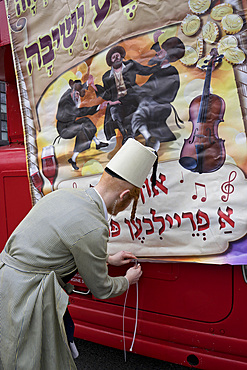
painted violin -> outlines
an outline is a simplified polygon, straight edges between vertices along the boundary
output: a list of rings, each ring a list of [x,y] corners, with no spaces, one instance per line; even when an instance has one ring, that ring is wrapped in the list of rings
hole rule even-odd
[[[218,56],[217,49],[213,48],[210,53],[211,58],[203,68],[207,68],[202,95],[195,97],[192,101],[189,108],[189,120],[192,122],[193,126],[191,134],[189,138],[184,140],[184,143],[180,155],[179,163],[185,168],[194,172],[204,173],[213,172],[219,169],[224,164],[226,155],[224,143],[225,140],[218,138],[218,126],[221,121],[222,123],[225,110],[225,101],[220,96],[210,93],[211,76],[216,63],[222,61],[222,56]]]

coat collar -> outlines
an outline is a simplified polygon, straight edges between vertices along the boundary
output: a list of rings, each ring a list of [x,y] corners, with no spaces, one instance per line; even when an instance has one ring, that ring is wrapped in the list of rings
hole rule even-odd
[[[109,77],[113,77],[114,75],[114,70],[112,66]],[[122,72],[123,74],[124,70],[126,67],[124,63],[122,63]]]
[[[102,198],[98,192],[92,187],[91,187],[87,189],[86,192],[89,196],[98,206],[102,214],[106,219],[107,221],[108,216],[106,207],[104,202]]]

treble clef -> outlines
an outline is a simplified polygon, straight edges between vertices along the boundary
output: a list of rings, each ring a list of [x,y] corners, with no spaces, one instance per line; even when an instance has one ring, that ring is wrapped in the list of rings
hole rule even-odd
[[[228,181],[224,182],[221,186],[221,191],[227,195],[222,195],[221,199],[223,200],[221,201],[227,202],[229,198],[229,195],[233,193],[234,191],[234,186],[230,183],[234,181],[237,175],[237,173],[236,171],[232,171],[229,175],[229,177]]]

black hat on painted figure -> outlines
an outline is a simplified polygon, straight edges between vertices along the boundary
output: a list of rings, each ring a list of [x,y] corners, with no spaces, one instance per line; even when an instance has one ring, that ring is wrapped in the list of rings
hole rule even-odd
[[[180,59],[184,56],[185,51],[185,47],[182,41],[177,37],[171,37],[162,43],[161,47],[165,50],[167,51],[168,59],[169,57],[169,62],[174,62]]]
[[[156,52],[160,51],[161,49],[158,41],[152,45],[150,49],[155,51]]]
[[[81,83],[83,82],[79,79],[75,79],[75,80],[70,79],[69,82],[70,87],[72,88],[75,84],[80,85],[81,89],[88,90],[88,86],[86,82],[85,83]]]

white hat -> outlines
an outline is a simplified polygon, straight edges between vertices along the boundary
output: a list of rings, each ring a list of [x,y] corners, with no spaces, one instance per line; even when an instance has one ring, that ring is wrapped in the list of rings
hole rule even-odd
[[[126,142],[115,155],[106,166],[106,170],[108,169],[112,171],[119,176],[125,180],[139,188],[141,188],[146,178],[154,164],[157,158],[157,156],[152,148],[143,145],[135,139],[130,138]]]

